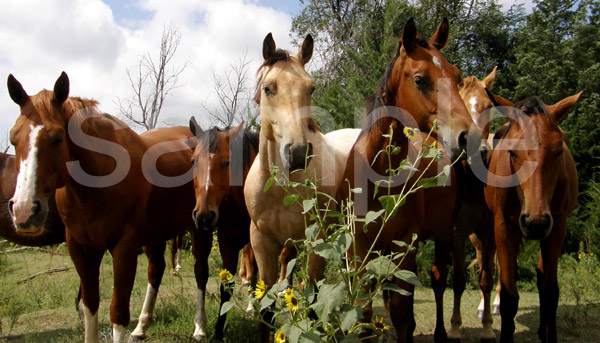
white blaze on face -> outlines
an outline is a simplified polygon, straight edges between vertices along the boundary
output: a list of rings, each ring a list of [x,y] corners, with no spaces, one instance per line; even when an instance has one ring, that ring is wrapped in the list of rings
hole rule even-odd
[[[15,202],[15,213],[20,206],[31,207],[30,204],[34,201],[35,196],[36,173],[38,161],[38,148],[36,145],[38,136],[40,132],[44,127],[43,125],[36,126],[30,125],[29,143],[27,155],[25,159],[21,160],[20,165],[20,170],[17,179],[15,193],[12,200]]]
[[[209,162],[207,165],[207,172],[205,184],[205,191],[208,192],[209,185],[211,181],[210,176],[210,169],[211,161],[209,161]],[[214,153],[210,153],[210,160],[212,160],[213,159],[215,155]]]
[[[436,56],[433,56],[432,61],[434,65],[441,69],[443,69],[442,66],[441,62],[439,60]]]

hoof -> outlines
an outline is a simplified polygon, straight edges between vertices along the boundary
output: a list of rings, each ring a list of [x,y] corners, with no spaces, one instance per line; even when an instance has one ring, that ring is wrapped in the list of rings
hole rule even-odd
[[[461,338],[457,338],[449,337],[447,338],[447,342],[452,343],[459,343],[461,342]]]
[[[144,336],[135,336],[131,335],[129,339],[129,343],[137,343],[145,341],[146,337]]]
[[[493,343],[498,342],[495,340],[497,339],[493,337],[491,338],[481,338],[480,341],[482,343]]]

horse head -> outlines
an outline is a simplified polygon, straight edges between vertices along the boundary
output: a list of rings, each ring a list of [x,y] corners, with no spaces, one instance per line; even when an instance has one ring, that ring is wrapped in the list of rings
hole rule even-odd
[[[311,118],[311,96],[315,88],[311,78],[304,68],[306,64],[311,58],[313,50],[313,38],[308,34],[296,56],[292,56],[286,51],[277,48],[270,32],[263,41],[263,52],[264,62],[260,69],[261,74],[257,84],[255,100],[260,105],[261,127],[261,133],[269,140],[277,143],[282,162],[285,168],[291,171],[304,168],[308,158],[312,155],[313,151],[310,135],[320,130],[318,124]]]
[[[18,232],[23,235],[38,235],[42,234],[48,211],[48,202],[55,189],[59,188],[65,185],[68,179],[68,174],[65,163],[69,154],[65,137],[66,135],[65,105],[68,101],[69,89],[69,80],[67,74],[63,72],[57,80],[53,91],[44,90],[30,97],[19,82],[13,76],[9,74],[7,85],[11,99],[20,106],[20,114],[14,126],[10,132],[10,140],[15,149],[16,166],[18,173],[15,192],[8,205],[10,214]]]

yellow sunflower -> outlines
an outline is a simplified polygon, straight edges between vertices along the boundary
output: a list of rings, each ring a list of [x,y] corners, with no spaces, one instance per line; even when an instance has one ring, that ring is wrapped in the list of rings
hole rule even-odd
[[[413,139],[416,135],[416,129],[408,127],[405,127],[403,130],[403,131],[405,135],[408,139]]]
[[[224,269],[220,271],[218,275],[222,283],[226,283],[232,280],[233,276],[232,275],[227,269]]]
[[[286,336],[285,332],[281,329],[280,329],[276,332],[275,337],[275,343],[285,343],[286,341]]]
[[[292,313],[295,313],[298,309],[298,300],[294,294],[293,289],[289,288],[287,289],[284,297],[286,305]]]
[[[384,325],[383,321],[383,317],[378,318],[376,315],[374,319],[372,322],[373,327],[378,331],[382,333],[389,330],[389,326]]]
[[[266,293],[266,286],[263,280],[259,280],[257,283],[256,288],[254,292],[255,293],[255,297],[257,300],[261,300],[264,296]]]

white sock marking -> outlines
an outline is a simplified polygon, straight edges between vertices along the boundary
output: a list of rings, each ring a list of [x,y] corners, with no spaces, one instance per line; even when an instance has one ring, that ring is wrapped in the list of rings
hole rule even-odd
[[[194,321],[195,325],[195,330],[193,335],[194,339],[198,340],[199,339],[206,336],[206,327],[207,319],[205,311],[205,304],[204,293],[202,290],[198,290],[197,310]]]
[[[127,343],[126,334],[127,332],[126,327],[117,324],[113,324],[113,343]]]
[[[142,310],[139,317],[138,323],[135,329],[132,333],[132,336],[144,338],[147,330],[150,326],[152,322],[153,317],[153,313],[156,301],[157,295],[157,290],[153,288],[151,284],[148,284],[147,289],[146,295],[143,306]]]
[[[84,321],[84,343],[99,343],[98,334],[98,316],[97,312],[93,314],[91,312],[85,305],[83,305]]]

